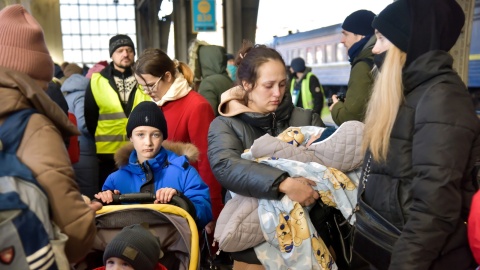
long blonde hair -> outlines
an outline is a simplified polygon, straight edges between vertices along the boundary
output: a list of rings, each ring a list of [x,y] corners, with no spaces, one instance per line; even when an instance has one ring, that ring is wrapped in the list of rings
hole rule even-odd
[[[384,63],[376,77],[369,103],[367,108],[365,120],[365,131],[363,139],[363,150],[369,149],[372,155],[373,159],[380,162],[385,161],[388,153],[391,132],[400,106],[404,99],[402,79],[402,70],[406,60],[406,54],[392,44],[386,55]]]

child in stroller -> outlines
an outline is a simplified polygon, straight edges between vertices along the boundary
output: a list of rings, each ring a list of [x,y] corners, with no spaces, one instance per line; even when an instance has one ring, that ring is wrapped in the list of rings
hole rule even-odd
[[[104,266],[94,269],[98,270],[123,269],[128,270],[137,270],[141,269],[148,270],[167,270],[167,268],[158,262],[158,258],[162,258],[163,254],[160,247],[161,244],[158,238],[148,231],[148,229],[139,224],[135,224],[123,228],[121,232],[115,236],[107,246],[103,255],[103,260]]]
[[[113,199],[112,195],[140,192],[155,194],[155,203],[168,203],[174,195],[180,196],[188,203],[193,205],[196,212],[195,216],[198,228],[202,228],[212,220],[212,211],[208,186],[203,182],[198,173],[190,164],[185,156],[180,156],[166,149],[164,141],[167,137],[167,125],[162,111],[154,102],[146,101],[140,103],[132,110],[127,123],[127,135],[132,143],[123,147],[115,154],[115,160],[119,166],[119,170],[109,175],[102,188],[103,192],[96,193],[95,198],[105,203],[110,203]],[[196,148],[192,145],[187,145],[189,149]]]
[[[203,228],[212,218],[212,212],[208,187],[202,180],[197,172],[188,162],[198,156],[198,150],[192,145],[165,141],[167,134],[167,124],[162,112],[154,102],[142,102],[134,108],[129,117],[127,125],[127,135],[132,143],[120,149],[114,156],[120,170],[113,173],[107,178],[103,187],[103,191],[96,194],[95,198],[106,205],[121,197],[128,202],[130,194],[138,192],[133,200],[137,201],[139,193],[155,204],[133,204],[110,206],[105,206],[97,212],[96,221],[98,232],[94,245],[95,255],[104,250],[108,244],[122,228],[137,223],[144,222],[149,224],[151,233],[161,238],[162,248],[165,255],[160,261],[168,269],[198,269],[199,263],[199,245],[198,228]],[[171,151],[184,153],[179,155]]]

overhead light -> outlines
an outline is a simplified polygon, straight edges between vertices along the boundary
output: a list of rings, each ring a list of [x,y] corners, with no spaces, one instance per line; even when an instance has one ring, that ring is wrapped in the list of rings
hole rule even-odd
[[[163,0],[161,4],[160,9],[158,13],[159,20],[163,20],[165,17],[171,15],[171,14],[173,11],[173,4],[172,0]]]

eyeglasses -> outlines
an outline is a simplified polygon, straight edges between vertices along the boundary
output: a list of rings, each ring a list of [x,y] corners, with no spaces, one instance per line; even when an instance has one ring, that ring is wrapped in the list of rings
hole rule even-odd
[[[163,78],[163,74],[152,86],[148,86],[148,84],[144,86],[142,84],[142,86],[144,93],[149,94],[151,94],[155,89],[160,80]]]

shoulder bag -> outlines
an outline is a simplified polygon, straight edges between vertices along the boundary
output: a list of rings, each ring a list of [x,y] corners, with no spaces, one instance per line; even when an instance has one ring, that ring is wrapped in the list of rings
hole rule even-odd
[[[365,190],[369,175],[372,156],[370,155],[365,168],[363,178],[362,177],[363,188],[358,197],[358,201],[355,214],[356,218],[353,245],[353,251],[364,260],[379,270],[388,269],[394,245],[401,233],[401,231],[388,221],[385,219],[366,203],[363,200],[363,194]]]

